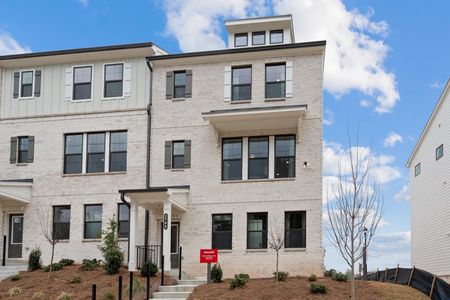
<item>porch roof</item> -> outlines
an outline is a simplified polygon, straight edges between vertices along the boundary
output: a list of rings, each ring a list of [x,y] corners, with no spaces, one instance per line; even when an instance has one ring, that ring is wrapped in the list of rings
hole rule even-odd
[[[187,195],[190,190],[190,185],[183,185],[181,186],[153,187],[141,189],[127,189],[119,190],[119,193],[129,198],[133,202],[141,206],[144,206],[148,204],[165,203],[163,202],[169,201],[178,208],[184,211],[188,210],[187,209]]]
[[[31,197],[31,190],[33,183],[33,179],[16,179],[14,180],[0,180],[0,204],[6,202],[18,202],[22,204],[24,203],[26,204],[30,203]]]

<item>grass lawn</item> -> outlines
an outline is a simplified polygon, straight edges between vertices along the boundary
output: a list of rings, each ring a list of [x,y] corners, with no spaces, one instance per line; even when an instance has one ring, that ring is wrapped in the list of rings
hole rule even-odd
[[[189,298],[189,300],[223,299],[227,300],[232,299],[261,299],[259,300],[280,299],[350,299],[350,282],[340,282],[334,281],[329,278],[319,278],[317,282],[324,283],[327,288],[327,294],[322,295],[318,294],[312,294],[309,290],[310,283],[303,277],[292,277],[283,282],[275,283],[273,279],[251,279],[244,288],[229,289],[229,280],[219,284],[202,285],[196,288]],[[366,282],[356,281],[356,289],[357,299],[372,299],[377,300],[386,299],[424,300],[429,298],[422,293],[410,287],[401,285],[377,282]]]
[[[62,270],[54,271],[51,278],[48,278],[48,274],[40,270],[29,272],[20,272],[20,280],[12,281],[10,277],[0,282],[0,299],[32,299],[33,295],[38,292],[42,292],[45,296],[35,299],[55,300],[63,291],[72,295],[72,299],[91,299],[91,290],[94,283],[97,285],[97,299],[103,299],[106,292],[112,292],[117,298],[118,288],[118,274],[114,275],[107,275],[102,267],[92,271],[83,271],[79,270],[79,265],[65,266]],[[141,283],[141,290],[139,295],[132,299],[145,299],[146,277],[141,277],[140,272],[135,272],[133,278]],[[128,299],[128,295],[124,293],[129,283],[129,273],[126,268],[122,268],[120,274],[123,278],[123,293],[124,299]],[[8,291],[15,287],[19,287],[22,291],[20,295],[11,298]],[[160,276],[151,278],[152,290],[155,291],[157,285],[159,285]],[[73,284],[68,282],[74,274],[81,277],[81,283]],[[165,276],[165,284],[173,284],[174,280]]]

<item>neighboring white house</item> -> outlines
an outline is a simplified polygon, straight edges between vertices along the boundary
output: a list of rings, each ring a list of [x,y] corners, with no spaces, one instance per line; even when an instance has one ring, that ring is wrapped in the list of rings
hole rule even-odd
[[[448,151],[450,144],[450,79],[446,85],[408,161],[407,166],[410,170],[411,210],[411,257],[412,265],[442,277],[450,281],[450,158]]]

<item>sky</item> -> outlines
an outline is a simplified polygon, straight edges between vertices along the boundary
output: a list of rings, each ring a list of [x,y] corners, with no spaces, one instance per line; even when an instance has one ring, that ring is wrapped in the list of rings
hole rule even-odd
[[[0,55],[18,53],[151,41],[170,53],[226,48],[226,33],[223,23],[224,19],[282,14],[293,14],[296,42],[327,40],[324,86],[324,195],[332,194],[337,178],[337,165],[349,152],[348,132],[354,141],[359,137],[358,145],[363,152],[372,147],[372,176],[381,185],[385,208],[384,216],[369,248],[368,270],[399,265],[410,266],[410,211],[408,173],[405,164],[450,75],[450,29],[447,22],[450,1],[444,0],[425,1],[357,0],[234,0],[222,1],[200,0],[142,0],[130,1],[108,0],[69,0],[29,1],[0,0]],[[333,248],[324,233],[325,266],[344,271],[349,268]]]

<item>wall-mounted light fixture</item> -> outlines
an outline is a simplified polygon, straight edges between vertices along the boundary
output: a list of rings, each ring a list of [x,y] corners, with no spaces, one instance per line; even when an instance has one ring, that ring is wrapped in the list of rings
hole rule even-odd
[[[309,163],[305,161],[303,164],[304,169],[305,168],[309,167]]]

